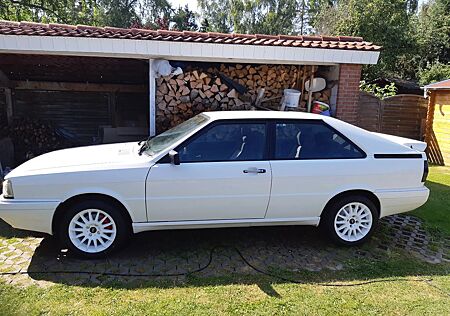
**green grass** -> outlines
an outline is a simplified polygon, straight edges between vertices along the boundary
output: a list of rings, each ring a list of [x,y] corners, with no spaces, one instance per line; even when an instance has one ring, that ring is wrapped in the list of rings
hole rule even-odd
[[[230,275],[219,278],[207,278],[194,275],[182,281],[169,280],[159,281],[150,279],[137,281],[133,283],[116,283],[97,285],[72,285],[62,282],[47,288],[35,286],[22,287],[10,285],[0,282],[0,315],[256,315],[431,315],[450,315],[450,264],[433,265],[418,261],[401,252],[394,252],[379,260],[354,260],[348,263],[343,271],[324,271],[317,273],[304,271],[296,273],[278,270],[271,272],[289,279],[302,280],[305,284],[298,284],[263,275]],[[411,213],[425,220],[427,229],[431,229],[441,234],[450,234],[450,168],[432,167],[427,185],[431,190],[430,200],[422,207]],[[378,281],[374,283],[348,287],[339,286],[331,287],[319,285],[318,282],[330,284],[353,284],[367,280]],[[15,231],[0,233],[0,238],[11,239],[17,236]],[[417,281],[426,279],[433,280],[429,282]]]
[[[57,285],[45,289],[34,286],[23,288],[0,284],[0,315],[186,315],[324,315],[344,314],[349,315],[449,315],[450,311],[449,297],[444,292],[450,292],[450,267],[445,265],[429,265],[409,259],[394,257],[382,262],[359,261],[352,264],[348,270],[337,272],[326,271],[322,273],[292,273],[280,271],[274,272],[287,277],[305,281],[305,284],[290,283],[259,275],[244,276],[232,275],[220,278],[189,277],[185,282],[150,282],[124,285],[114,284],[92,287]],[[332,284],[353,284],[367,279],[372,280],[388,280],[377,283],[348,287],[329,287],[317,285],[313,282],[326,282]],[[433,278],[432,284],[438,289],[425,282],[415,281]]]
[[[439,167],[435,166],[430,168],[430,173],[426,185],[431,191],[429,199],[426,204],[410,213],[424,220],[427,227],[432,233],[444,234],[448,236],[450,235],[450,167]]]

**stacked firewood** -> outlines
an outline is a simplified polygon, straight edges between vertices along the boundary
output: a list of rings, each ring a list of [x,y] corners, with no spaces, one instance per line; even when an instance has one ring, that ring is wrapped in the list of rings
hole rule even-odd
[[[36,156],[55,150],[74,146],[74,144],[57,134],[56,129],[50,124],[29,118],[16,119],[13,122],[13,124],[9,126],[7,124],[0,126],[0,138],[7,137],[11,138],[14,144],[15,158],[17,164],[21,163]]]
[[[186,68],[183,74],[172,77],[165,77],[157,79],[156,101],[156,124],[158,133],[176,125],[201,112],[220,110],[252,110],[259,91],[264,88],[263,100],[268,100],[265,106],[272,106],[276,108],[279,106],[284,89],[293,88],[301,90],[304,81],[310,79],[311,71],[316,72],[317,67],[306,66],[272,65],[223,64],[203,69],[199,68]],[[329,102],[330,89],[314,94],[312,99]],[[299,105],[305,107],[307,96],[305,92]]]

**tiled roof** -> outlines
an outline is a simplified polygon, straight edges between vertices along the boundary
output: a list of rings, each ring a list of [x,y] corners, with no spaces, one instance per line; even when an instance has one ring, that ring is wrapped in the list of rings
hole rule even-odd
[[[379,51],[381,47],[365,41],[360,37],[338,36],[303,36],[248,34],[234,34],[216,33],[210,32],[206,33],[186,31],[151,30],[134,28],[128,29],[109,27],[98,27],[79,25],[49,24],[45,24],[30,22],[13,22],[0,20],[0,35],[47,36],[81,37],[90,38],[132,39],[137,40],[149,40],[182,42],[205,43],[232,44],[291,47],[319,48],[330,49],[339,49],[365,51]]]
[[[428,85],[423,88],[426,90],[444,89],[450,89],[450,79],[448,79],[443,81],[442,81],[431,84]]]

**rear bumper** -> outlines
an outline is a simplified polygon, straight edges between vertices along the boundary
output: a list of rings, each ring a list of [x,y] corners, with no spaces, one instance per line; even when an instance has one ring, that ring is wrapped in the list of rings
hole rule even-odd
[[[415,209],[421,206],[428,200],[429,194],[429,189],[425,187],[421,187],[419,188],[408,189],[398,190],[379,190],[374,192],[380,200],[381,208],[380,217],[383,217],[399,213],[410,211]]]
[[[0,197],[0,218],[15,228],[52,234],[52,221],[54,213],[60,201],[23,201],[25,200],[4,199]]]

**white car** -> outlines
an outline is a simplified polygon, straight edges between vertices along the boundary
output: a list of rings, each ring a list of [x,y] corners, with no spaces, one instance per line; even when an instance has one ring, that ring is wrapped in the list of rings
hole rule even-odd
[[[336,242],[346,245],[360,244],[372,233],[379,218],[415,209],[427,201],[430,192],[424,185],[428,170],[424,142],[370,132],[333,118],[312,114],[292,112],[250,111],[203,113],[145,142],[93,146],[56,151],[35,158],[14,169],[5,179],[0,204],[0,218],[17,228],[42,232],[54,235],[74,254],[92,258],[104,256],[121,247],[132,234],[150,230],[273,225],[320,225]]]

